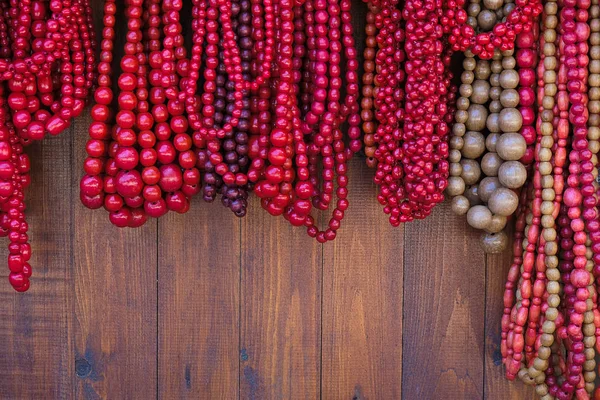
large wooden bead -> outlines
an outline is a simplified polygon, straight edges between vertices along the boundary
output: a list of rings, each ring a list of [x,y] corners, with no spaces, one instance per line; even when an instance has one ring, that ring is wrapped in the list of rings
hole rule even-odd
[[[465,197],[461,195],[452,198],[451,204],[451,208],[454,213],[458,215],[462,215],[466,214],[469,210],[470,209],[470,205],[469,200]]]
[[[503,107],[509,108],[513,108],[518,106],[519,104],[519,96],[518,92],[514,89],[506,89],[501,93],[500,97],[500,101]]]
[[[473,185],[465,190],[464,196],[469,200],[471,206],[473,206],[478,205],[482,203],[479,197],[478,192],[478,185]]]
[[[496,177],[490,177],[488,176],[481,181],[479,185],[479,196],[481,200],[485,203],[487,203],[493,192],[498,188],[502,186],[498,178]]]
[[[487,152],[483,157],[481,161],[481,166],[482,170],[486,176],[497,176],[499,169],[503,162],[503,160],[499,157],[497,153],[491,152]]]
[[[500,111],[499,120],[499,126],[502,132],[517,132],[521,129],[522,125],[522,118],[521,114],[518,109],[514,108],[505,108]]]
[[[453,176],[448,178],[448,184],[446,190],[447,194],[452,197],[455,196],[462,195],[465,191],[465,184],[464,180],[460,177],[457,177]]]
[[[467,214],[467,220],[468,224],[474,228],[479,229],[486,229],[491,222],[492,218],[492,214],[490,210],[486,206],[482,205],[478,205],[471,207]]]
[[[508,238],[505,232],[502,231],[497,233],[483,233],[480,237],[480,243],[483,250],[486,254],[495,254],[500,253],[506,249],[508,244]]]
[[[497,233],[503,230],[505,227],[507,223],[507,217],[498,215],[493,215],[492,220],[489,226],[487,227],[486,232],[491,233]]]
[[[527,173],[526,169],[521,162],[517,161],[508,161],[503,163],[500,167],[498,171],[498,177],[501,183],[506,187],[512,189],[517,189],[523,186],[523,185],[527,179]]]
[[[480,104],[472,104],[467,111],[468,113],[468,117],[465,123],[467,129],[471,131],[480,131],[484,129],[486,125],[486,121],[488,116],[488,109]]]
[[[502,0],[483,0],[484,7],[487,9],[492,10],[497,10],[503,7],[504,3]]]
[[[518,205],[518,197],[512,190],[505,188],[497,188],[492,194],[489,199],[488,204],[489,209],[492,213],[497,214],[501,216],[508,216],[512,215],[515,211]]]
[[[490,92],[490,85],[487,80],[476,80],[473,84],[473,92],[470,98],[470,102],[477,104],[485,104],[489,100]]]
[[[477,18],[478,25],[482,31],[488,31],[493,28],[497,21],[497,17],[495,12],[488,10],[484,10],[480,12]]]
[[[479,180],[481,175],[481,169],[479,164],[477,161],[469,159],[461,159],[462,171],[461,176],[464,181],[465,185],[472,185],[476,184]]]
[[[462,155],[467,158],[471,159],[475,159],[481,156],[485,150],[485,139],[482,133],[475,131],[468,131],[463,138],[463,145],[461,151]]]
[[[498,137],[496,145],[496,151],[500,157],[504,160],[509,161],[515,161],[521,159],[525,153],[527,148],[527,145],[525,140],[521,134],[513,132],[509,132],[501,135]]]
[[[490,113],[486,121],[486,126],[491,133],[500,133],[501,131],[499,123],[499,113]]]
[[[500,73],[499,82],[501,87],[505,89],[514,89],[518,86],[519,82],[519,76],[517,71],[513,69],[505,69]]]
[[[486,144],[486,149],[490,152],[497,152],[496,148],[497,142],[500,136],[498,133],[491,133],[486,137],[485,146]]]

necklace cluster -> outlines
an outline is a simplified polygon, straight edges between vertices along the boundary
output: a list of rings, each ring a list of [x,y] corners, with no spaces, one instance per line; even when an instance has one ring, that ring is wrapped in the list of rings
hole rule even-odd
[[[127,0],[125,4],[128,30],[122,60],[113,59],[114,22],[117,11],[114,1],[106,1],[98,91],[95,96],[84,177],[81,182],[81,199],[88,208],[104,207],[116,226],[140,227],[149,217],[160,217],[170,210],[183,213],[189,209],[192,197],[199,193],[209,202],[220,196],[222,203],[240,217],[245,215],[250,190],[260,198],[262,207],[274,216],[281,215],[293,225],[305,227],[309,235],[321,242],[334,239],[347,206],[347,161],[361,147],[360,132],[358,63],[351,22],[350,0],[314,0],[298,3],[288,0],[259,2],[248,0],[217,1],[194,0],[192,15],[193,44],[188,55],[184,46],[180,18],[182,1]],[[326,230],[318,230],[312,211],[334,209]],[[113,76],[114,64],[119,62],[123,73],[118,77]],[[118,80],[118,92],[110,86],[113,78]]]
[[[32,254],[27,232],[29,228],[25,218],[24,190],[28,187],[31,180],[29,175],[30,165],[28,156],[24,152],[24,146],[43,139],[47,134],[57,135],[69,127],[72,119],[80,115],[85,107],[89,93],[95,80],[95,35],[93,27],[89,0],[53,0],[49,1],[1,0],[0,5],[0,236],[7,236],[10,242],[9,247],[8,266],[10,270],[9,281],[16,291],[25,291],[29,288],[32,269],[28,262]]]

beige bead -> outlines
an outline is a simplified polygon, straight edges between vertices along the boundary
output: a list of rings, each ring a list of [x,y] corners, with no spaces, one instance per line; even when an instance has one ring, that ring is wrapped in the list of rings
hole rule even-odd
[[[456,136],[452,136],[452,137],[449,142],[451,150],[452,149],[454,149],[461,150],[464,144],[464,140],[463,137]]]
[[[508,132],[510,133],[505,133],[499,136],[496,146],[496,151],[503,160],[510,161],[518,160],[522,158],[526,151],[527,147],[526,141],[521,134],[513,132]]]
[[[471,96],[473,92],[473,88],[472,85],[468,84],[461,84],[459,88],[459,92],[461,96],[465,97],[469,97]]]
[[[499,113],[490,113],[486,121],[486,126],[488,130],[492,133],[499,133],[501,132],[499,122]]]
[[[478,205],[482,203],[478,195],[478,185],[474,185],[466,189],[464,194],[465,196],[469,201],[471,206],[473,206]]]
[[[470,16],[475,17],[479,14],[481,10],[481,6],[479,4],[475,3],[470,3],[467,8],[467,14]]]
[[[497,21],[497,17],[495,12],[488,10],[483,10],[478,14],[477,19],[478,24],[479,28],[483,31],[489,31],[493,28]]]
[[[467,71],[472,71],[475,69],[476,65],[476,60],[472,57],[466,57],[463,61],[463,68]]]
[[[484,155],[481,161],[481,166],[483,173],[487,176],[498,176],[498,171],[503,162],[503,160],[499,157],[497,153],[489,152]]]
[[[517,161],[507,161],[502,164],[499,169],[498,173],[498,177],[501,183],[506,187],[512,189],[517,189],[523,186],[523,185],[527,179],[527,173],[526,169],[521,162]]]
[[[471,159],[475,159],[481,156],[485,150],[485,139],[482,133],[475,131],[468,131],[463,137],[463,146],[461,152],[464,157]]]
[[[492,215],[490,211],[486,206],[480,205],[475,206],[471,207],[467,214],[467,220],[468,224],[474,228],[479,229],[484,229],[491,223]]]
[[[459,98],[456,102],[456,106],[458,110],[467,110],[471,103],[469,99],[465,97],[459,97]]]
[[[522,125],[522,118],[521,114],[518,109],[514,108],[505,108],[500,111],[499,120],[499,125],[500,129],[504,132],[517,132],[521,129]]]
[[[498,178],[496,177],[485,177],[479,184],[479,197],[484,203],[488,202],[491,195],[496,189],[502,186]]]
[[[466,84],[470,84],[473,83],[474,79],[474,73],[471,71],[466,71],[466,70],[462,72],[461,77],[461,82]]]
[[[466,121],[464,121],[467,129],[473,131],[480,131],[484,129],[486,125],[486,121],[488,116],[488,112],[487,108],[479,104],[472,104],[467,111],[468,117]]]
[[[477,64],[475,69],[474,71],[476,79],[480,79],[484,80],[488,79],[491,73],[490,65],[488,61],[487,60],[483,60],[479,59],[481,60],[477,60]]]
[[[486,149],[491,152],[496,152],[496,150],[497,142],[500,136],[498,133],[490,133],[486,138]]]
[[[462,170],[461,176],[463,180],[466,185],[472,185],[476,184],[479,180],[481,176],[481,169],[478,162],[474,160],[468,159],[461,160]]]
[[[505,188],[497,188],[492,194],[489,200],[488,205],[489,209],[492,213],[507,217],[513,214],[518,206],[518,197],[512,190]]]
[[[505,227],[507,223],[507,217],[503,216],[495,215],[493,215],[492,220],[490,224],[486,230],[486,232],[491,233],[497,233],[503,230]]]
[[[490,99],[493,100],[499,100],[502,92],[503,90],[501,87],[497,86],[493,87],[490,87],[489,94]]]
[[[459,176],[462,174],[462,165],[459,163],[450,163],[449,171],[449,175],[452,176],[458,177]]]
[[[513,89],[517,87],[519,83],[519,76],[517,71],[513,69],[508,70],[503,70],[500,74],[499,81],[500,85],[505,89]]]
[[[452,176],[448,178],[448,185],[446,189],[446,193],[450,196],[452,197],[456,196],[461,195],[464,193],[465,189],[465,184],[464,180],[460,177],[456,177]]]
[[[458,123],[458,122],[454,124],[452,128],[452,132],[454,136],[460,136],[462,137],[466,132],[466,128],[464,124],[465,123]]]
[[[516,66],[516,61],[514,57],[510,56],[505,56],[502,60],[502,65],[503,69],[508,70],[514,69]]]
[[[494,100],[490,102],[488,106],[489,112],[494,113],[499,113],[503,109],[502,105],[499,100]]]
[[[473,92],[470,98],[470,102],[477,104],[485,104],[489,99],[489,95],[490,87],[489,83],[485,80],[477,80],[472,84]]]
[[[462,158],[461,153],[459,150],[453,149],[449,152],[448,160],[451,162],[455,162],[456,163],[460,162],[461,158]]]
[[[500,101],[503,107],[508,108],[513,108],[518,106],[519,104],[519,96],[518,92],[514,89],[507,89],[503,90],[500,96]]]
[[[461,195],[453,197],[451,203],[451,208],[454,213],[458,215],[462,215],[466,214],[469,210],[470,206],[469,200],[465,197]]]
[[[496,254],[500,253],[505,250],[508,244],[508,238],[505,232],[501,231],[497,233],[483,233],[480,237],[480,244],[483,250],[487,254]]]
[[[497,10],[501,8],[503,6],[504,2],[501,0],[483,0],[483,4],[486,9],[493,10]]]
[[[501,61],[499,60],[495,60],[491,62],[490,67],[492,73],[495,74],[500,74],[502,71],[503,70]]]

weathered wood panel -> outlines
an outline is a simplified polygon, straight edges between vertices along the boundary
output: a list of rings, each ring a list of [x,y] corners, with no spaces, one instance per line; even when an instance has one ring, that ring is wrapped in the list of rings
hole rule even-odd
[[[324,246],[323,308],[322,395],[323,399],[400,399],[402,384],[402,308],[403,247],[404,227],[392,228],[375,199],[376,193],[375,185],[371,181],[372,170],[368,169],[361,158],[352,161],[349,177],[349,196],[350,206],[335,242]],[[372,200],[366,203],[363,199]]]
[[[413,222],[405,226],[403,353],[403,398],[408,399],[476,399],[483,398],[485,267],[485,256],[478,246],[477,233],[468,226],[464,218],[453,216],[448,203],[437,206],[433,214],[423,221]]]
[[[225,399],[235,399],[239,391],[239,293],[240,271],[240,221],[219,203],[205,205],[198,197],[189,213],[182,215],[171,213],[159,222],[159,270],[158,289],[159,307],[158,311],[159,323],[158,332],[159,398],[196,399],[202,398]]]

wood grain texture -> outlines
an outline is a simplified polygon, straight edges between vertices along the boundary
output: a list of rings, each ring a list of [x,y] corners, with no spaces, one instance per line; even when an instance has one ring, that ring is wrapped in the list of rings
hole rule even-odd
[[[271,216],[261,209],[259,202],[254,199],[248,214],[242,222],[242,244],[241,263],[242,267],[241,300],[240,399],[311,399],[319,397],[320,363],[322,246],[307,236],[304,228],[294,228],[281,217],[277,218]]]
[[[363,160],[355,159],[351,164],[349,179],[350,206],[335,242],[324,246],[322,393],[322,399],[400,399],[402,382],[402,305],[403,241],[404,227],[392,228],[377,201],[371,201],[366,204],[361,199],[376,199],[376,190],[372,180],[373,171],[367,168]]]
[[[517,399],[535,399],[534,388],[525,385],[520,381],[511,382],[506,379],[500,351],[501,337],[501,319],[503,312],[503,297],[506,278],[513,259],[512,252],[509,250],[501,254],[495,255],[487,255],[486,282],[485,344],[485,398],[490,400]]]
[[[479,399],[483,397],[483,357],[485,269],[485,258],[478,246],[477,233],[467,225],[464,217],[457,217],[452,214],[448,202],[436,207],[432,215],[425,220],[413,222],[405,226],[403,356],[403,399]]]
[[[73,388],[73,285],[72,262],[73,250],[72,241],[73,227],[71,223],[72,205],[69,199],[73,196],[71,158],[72,152],[71,135],[67,131],[63,136],[32,145],[27,151],[32,161],[32,184],[26,194],[27,218],[32,249],[32,257],[30,261],[33,271],[30,292],[16,293],[7,281],[8,269],[6,265],[8,239],[3,238],[0,253],[1,266],[0,293],[0,341],[3,345],[3,350],[0,354],[0,399],[71,398]]]
[[[203,203],[198,197],[187,215],[170,214],[160,221],[159,254],[158,312],[159,320],[159,353],[159,398],[196,399],[236,399],[239,392],[239,343],[240,221],[218,201],[212,204]]]
[[[81,399],[114,398],[141,398],[148,399],[156,397],[157,379],[157,364],[156,351],[157,341],[157,220],[150,220],[143,227],[136,229],[120,229],[111,225],[105,209],[90,211],[76,201],[74,215],[74,246],[77,250],[74,256],[76,305],[75,310],[76,356],[74,373],[77,377],[76,396]],[[76,153],[74,168],[80,169],[85,155],[84,149],[89,121],[87,116],[75,123]],[[75,188],[79,180],[77,175],[72,182]]]

